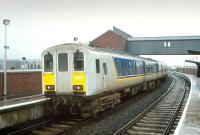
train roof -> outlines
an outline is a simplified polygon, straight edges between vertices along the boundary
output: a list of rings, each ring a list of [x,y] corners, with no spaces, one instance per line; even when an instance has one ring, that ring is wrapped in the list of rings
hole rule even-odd
[[[126,57],[138,59],[143,61],[154,62],[158,62],[158,61],[148,58],[141,57],[137,55],[133,55],[129,54],[128,53],[124,51],[120,51],[108,49],[100,48],[96,47],[92,47],[87,44],[79,43],[65,43],[67,44],[62,44],[53,46],[48,48],[44,50],[42,54],[48,51],[53,50],[61,49],[66,48],[64,47],[70,48],[70,46],[73,48],[80,48],[84,50],[88,50],[98,52],[112,55],[117,56],[119,55],[123,57]]]

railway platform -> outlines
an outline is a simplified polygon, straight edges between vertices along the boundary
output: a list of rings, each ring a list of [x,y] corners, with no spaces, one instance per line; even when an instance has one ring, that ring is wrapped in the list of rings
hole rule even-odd
[[[34,120],[43,117],[45,114],[45,107],[48,102],[49,99],[45,97],[41,94],[38,95],[21,97],[19,98],[12,98],[12,99],[5,97],[0,99],[0,132],[2,128],[3,129],[11,127],[22,123],[30,120]]]
[[[0,114],[3,111],[10,110],[8,109],[13,109],[18,107],[30,105],[40,102],[42,102],[47,100],[49,100],[42,95],[43,94],[37,94],[39,95],[28,96],[16,98],[12,98],[10,99],[6,97],[2,98],[1,97],[0,104]]]
[[[185,75],[190,79],[191,83],[191,89],[189,97],[185,107],[179,123],[175,131],[174,135],[199,135],[200,133],[200,79],[193,75]]]

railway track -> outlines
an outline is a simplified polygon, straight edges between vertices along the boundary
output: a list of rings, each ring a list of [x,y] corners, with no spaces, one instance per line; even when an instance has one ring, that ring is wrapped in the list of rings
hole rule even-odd
[[[10,133],[9,135],[21,134],[26,135],[24,134],[33,135],[57,135],[70,134],[71,132],[72,131],[78,128],[80,127],[78,126],[82,126],[86,124],[90,121],[90,119],[74,118],[70,118],[72,119],[62,120],[58,120],[56,121],[50,120],[39,123],[35,125],[33,125],[27,128]]]
[[[131,121],[114,134],[115,135],[150,135],[161,134],[165,135],[169,134],[173,134],[173,133],[180,118],[185,104],[187,100],[187,98],[185,98],[185,95],[189,95],[189,84],[185,79],[183,76],[180,76],[176,75],[174,80],[167,92],[149,107],[138,115],[138,116]]]

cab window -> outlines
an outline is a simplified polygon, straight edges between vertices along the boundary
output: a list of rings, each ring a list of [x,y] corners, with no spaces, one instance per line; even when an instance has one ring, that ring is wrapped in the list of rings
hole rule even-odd
[[[82,52],[76,51],[78,52],[74,52],[73,56],[74,58],[74,71],[84,71],[84,53]]]
[[[67,71],[68,69],[68,54],[66,53],[62,53],[58,54],[58,67],[59,71]]]
[[[53,55],[49,53],[47,54],[45,54],[44,57],[44,71],[47,72],[53,72]]]

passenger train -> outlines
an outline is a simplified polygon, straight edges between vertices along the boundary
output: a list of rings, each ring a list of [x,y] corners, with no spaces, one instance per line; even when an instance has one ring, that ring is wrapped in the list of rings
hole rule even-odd
[[[159,84],[161,80],[167,77],[167,68],[165,64],[151,59],[144,58],[137,56],[133,56],[125,53],[92,47],[84,44],[78,43],[69,43],[51,47],[46,49],[42,54],[43,68],[42,76],[43,86],[43,94],[49,97],[53,97],[55,105],[61,104],[65,104],[73,115],[79,113],[84,117],[95,116],[97,112],[103,111],[108,108],[113,107],[117,104],[120,103],[123,98],[129,96],[134,95],[143,91],[149,90],[154,88]]]

